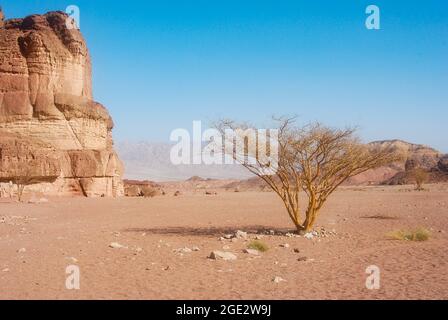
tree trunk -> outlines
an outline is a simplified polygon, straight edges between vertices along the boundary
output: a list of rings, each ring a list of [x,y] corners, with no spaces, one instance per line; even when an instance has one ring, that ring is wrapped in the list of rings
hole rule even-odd
[[[313,207],[309,207],[306,213],[306,217],[305,221],[303,225],[303,230],[307,232],[311,231],[313,227],[317,217],[318,213],[318,209],[317,209]]]

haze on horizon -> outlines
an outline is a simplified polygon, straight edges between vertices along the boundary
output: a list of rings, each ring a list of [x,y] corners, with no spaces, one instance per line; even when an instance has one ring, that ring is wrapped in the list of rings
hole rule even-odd
[[[134,1],[130,2],[38,0],[1,0],[6,19],[57,10],[64,11],[69,4],[80,7],[82,33],[87,41],[93,64],[93,89],[95,98],[109,109],[115,121],[114,137],[118,141],[137,140],[168,142],[171,131],[177,128],[191,129],[193,120],[201,120],[205,123],[223,117],[249,120],[262,126],[268,122],[271,115],[296,114],[305,122],[317,120],[331,126],[358,125],[364,141],[396,139],[428,145],[448,153],[448,140],[445,133],[448,116],[446,85],[448,81],[448,3],[442,0],[420,1],[307,1],[163,1]],[[373,3],[381,9],[381,30],[367,30],[365,26],[365,8]]]

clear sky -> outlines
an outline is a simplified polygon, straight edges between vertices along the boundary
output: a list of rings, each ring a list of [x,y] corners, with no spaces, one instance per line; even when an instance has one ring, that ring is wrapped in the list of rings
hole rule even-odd
[[[54,10],[64,10],[69,5],[78,5],[81,15],[81,29],[88,43],[92,58],[95,99],[107,106],[114,118],[116,125],[114,135],[117,140],[139,140],[168,141],[170,132],[176,128],[191,128],[193,120],[202,120],[206,123],[217,118],[227,117],[265,124],[271,115],[296,114],[305,122],[317,120],[332,126],[359,125],[361,137],[366,141],[397,138],[430,145],[448,153],[448,0],[407,1],[365,0],[291,1],[234,0],[172,1],[0,0],[7,18],[18,17]],[[381,30],[367,30],[365,26],[365,9],[371,3],[381,8]]]

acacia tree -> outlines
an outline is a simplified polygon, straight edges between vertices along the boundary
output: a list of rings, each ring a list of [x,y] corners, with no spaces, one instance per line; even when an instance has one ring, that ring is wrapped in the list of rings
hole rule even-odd
[[[12,180],[12,183],[16,185],[17,187],[17,198],[19,202],[22,202],[23,194],[24,191],[26,186],[34,183],[34,176],[36,168],[36,165],[34,161],[28,161],[30,162],[25,162],[20,165],[15,171],[15,176]]]
[[[315,123],[301,127],[295,124],[295,118],[281,118],[276,120],[278,124],[275,134],[267,134],[265,138],[253,138],[253,127],[246,124],[238,124],[230,120],[221,120],[215,126],[224,138],[225,143],[222,149],[226,155],[231,157],[251,172],[265,181],[269,186],[281,199],[298,232],[308,232],[313,228],[320,211],[331,194],[349,178],[364,172],[398,160],[402,157],[390,148],[370,147],[361,143],[355,135],[355,129],[334,129]],[[243,141],[243,148],[227,148],[233,143],[238,145],[238,141]],[[302,192],[306,195],[307,203],[302,207],[300,196]],[[275,146],[275,152],[269,152],[273,146]],[[233,136],[227,133],[231,131],[235,132]]]

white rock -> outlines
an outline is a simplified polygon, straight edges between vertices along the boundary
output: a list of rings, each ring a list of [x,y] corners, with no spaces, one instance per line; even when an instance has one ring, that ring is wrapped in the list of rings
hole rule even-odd
[[[173,250],[174,252],[179,253],[191,253],[192,251],[193,250],[187,247],[183,247],[185,248],[181,248]]]
[[[286,243],[286,244],[279,245],[281,246],[279,247],[288,248],[290,247],[290,245]]]
[[[192,251],[196,251],[194,252],[200,251],[200,248],[198,246],[194,246],[193,248],[192,246]]]
[[[244,249],[243,252],[247,254],[254,255],[258,255],[261,253],[257,250],[253,249]]]
[[[276,276],[272,281],[275,283],[287,282],[286,281],[286,280],[280,277]]]
[[[248,235],[247,232],[246,232],[239,230],[235,233],[235,238],[243,239],[247,239]]]
[[[307,233],[304,235],[304,239],[305,238],[310,240],[314,238],[314,237],[313,233]]]
[[[143,251],[144,250],[140,247],[138,247],[134,250],[137,252],[138,252],[138,253]]]
[[[221,259],[227,261],[232,260],[236,260],[237,258],[237,256],[232,253],[228,252],[218,251],[214,251],[210,254],[209,258],[214,260],[218,260]]]
[[[67,259],[73,262],[73,263],[77,263],[78,261],[79,260],[73,257],[68,257],[65,259]]]
[[[117,249],[121,249],[122,248],[127,249],[127,247],[115,242],[112,243],[108,246],[111,248]]]
[[[231,239],[234,237],[232,234],[227,234],[226,236],[225,234],[223,238],[226,239],[230,240]]]
[[[1,271],[3,272],[8,272],[11,270],[8,268],[6,268]]]
[[[26,248],[22,248],[17,251],[19,253],[25,253],[27,251]]]

